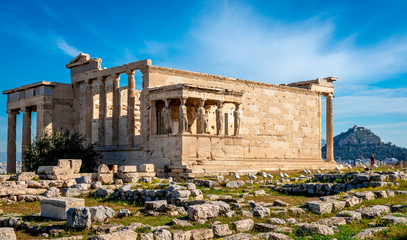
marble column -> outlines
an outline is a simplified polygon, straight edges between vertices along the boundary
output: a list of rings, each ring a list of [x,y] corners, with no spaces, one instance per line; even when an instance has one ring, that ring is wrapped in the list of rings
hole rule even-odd
[[[12,173],[16,173],[16,116],[18,113],[13,111],[7,110],[8,116],[8,129],[7,150],[7,172],[8,174]]]
[[[120,78],[120,74],[116,74],[114,75],[113,84],[113,103],[112,124],[112,145],[117,146],[119,145],[119,121],[121,104],[120,103],[120,91],[119,86]]]
[[[99,145],[104,146],[105,146],[105,123],[107,107],[106,96],[106,91],[105,93],[106,85],[106,78],[104,77],[100,77],[99,79],[98,77],[99,87],[99,110],[98,129],[98,139]]]
[[[87,140],[88,144],[92,142],[92,127],[93,109],[93,105],[92,86],[92,82],[89,78],[85,83],[86,84],[85,89],[85,117],[84,121],[85,131],[85,136]]]
[[[326,100],[326,162],[333,162],[334,160],[333,140],[333,106],[332,102],[333,98],[333,94],[327,94],[326,96],[325,94]]]
[[[31,141],[31,109],[24,107],[22,110],[23,115],[23,119],[22,138],[22,149],[21,154],[22,152],[22,159],[21,157],[22,163],[22,172],[26,172],[28,170],[27,167],[28,167],[26,163],[24,153],[26,147],[27,149],[30,145]]]
[[[135,126],[134,127],[135,121],[134,117],[135,97],[135,70],[131,70],[126,72],[126,73],[128,77],[128,89],[127,110],[127,126],[128,132],[127,130],[128,136],[128,145],[133,148],[134,144]]]
[[[80,83],[76,82],[72,84],[73,86],[73,121],[74,129],[77,131],[79,131],[79,84]],[[37,133],[38,135],[38,132]]]
[[[52,123],[53,115],[52,108],[54,107],[50,104],[47,104],[43,103],[45,104],[40,104],[36,106],[37,117],[36,128],[37,135],[42,136],[44,133],[51,134],[53,129]]]

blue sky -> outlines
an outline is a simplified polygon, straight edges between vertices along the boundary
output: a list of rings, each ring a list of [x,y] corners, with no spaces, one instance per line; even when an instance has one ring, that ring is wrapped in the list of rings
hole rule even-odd
[[[247,1],[55,1],[28,0],[3,2],[0,11],[0,58],[2,90],[44,80],[70,83],[70,77],[65,65],[81,51],[103,59],[102,67],[110,67],[148,58],[156,65],[277,84],[306,80],[330,76],[338,77],[334,102],[334,135],[339,134],[356,124],[367,127],[386,141],[407,148],[407,16],[407,1]],[[6,151],[7,121],[5,96],[0,97],[0,151]],[[19,116],[17,129],[21,129],[21,116]],[[21,136],[20,130],[16,133]]]

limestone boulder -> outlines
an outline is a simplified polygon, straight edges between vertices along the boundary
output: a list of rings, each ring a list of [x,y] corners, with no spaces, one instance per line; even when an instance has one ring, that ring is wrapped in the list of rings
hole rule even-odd
[[[302,234],[315,234],[324,236],[333,235],[334,235],[334,233],[333,229],[325,225],[323,225],[315,223],[299,223],[301,224],[296,224],[297,228],[298,226],[297,233]]]
[[[220,210],[219,209],[220,213],[224,214],[228,212],[230,212],[230,207],[228,203],[221,201],[212,201],[211,204],[213,204],[218,205]]]
[[[232,231],[229,229],[229,225],[227,224],[217,224],[212,227],[214,235],[218,237],[220,237],[227,236],[232,234]]]
[[[50,187],[50,188],[46,190],[43,194],[43,196],[47,197],[48,198],[53,198],[58,197],[62,194],[60,194],[60,190],[58,188],[54,187]]]
[[[81,192],[78,188],[66,188],[62,190],[62,195],[65,195],[67,197],[73,197],[80,196],[82,194],[82,190]]]
[[[184,227],[192,226],[192,224],[186,220],[178,219],[173,219],[171,222],[172,226],[173,225]]]
[[[357,205],[358,205],[363,201],[359,198],[354,196],[355,197],[352,197],[344,199],[345,203],[346,201],[345,207],[351,207]]]
[[[362,199],[367,200],[373,200],[377,197],[375,195],[372,191],[362,191],[364,192],[359,192],[355,193],[355,196]]]
[[[17,238],[13,228],[9,227],[1,227],[0,230],[0,239],[3,240],[17,240]]]
[[[114,193],[114,190],[105,188],[99,188],[94,194],[95,197],[100,198],[105,198],[110,195]]]
[[[154,237],[155,239],[166,240],[172,240],[172,236],[171,232],[165,229],[158,229],[154,231],[153,230]]]
[[[348,211],[344,210],[346,211],[342,211],[337,214],[336,217],[340,217],[345,219],[348,222],[346,223],[350,223],[354,221],[358,221],[362,219],[362,214],[360,212],[352,211]]]
[[[81,184],[83,183],[87,184],[91,184],[92,181],[90,177],[86,175],[79,178],[76,178],[75,180],[77,184]]]
[[[270,209],[266,207],[255,207],[252,209],[253,215],[254,216],[260,218],[262,218],[270,216]]]
[[[66,212],[67,214],[68,209],[78,207],[84,207],[85,205],[85,200],[83,199],[77,198],[60,197],[56,198],[45,198],[41,201],[40,206],[41,204],[41,216],[43,217],[47,217],[56,219],[65,220],[67,217]]]
[[[110,218],[113,218],[115,214],[115,211],[112,209],[108,207],[102,206],[98,206],[96,207],[91,207],[89,208],[91,215],[91,222],[104,222]]]
[[[265,233],[260,233],[256,235],[261,239],[274,240],[293,240],[290,237],[284,234],[280,233],[271,232],[267,232]]]
[[[361,208],[357,210],[357,211],[361,213],[363,218],[371,218],[380,217],[384,215],[386,213],[390,212],[390,208],[389,206],[381,205],[375,205],[377,206]]]
[[[374,227],[376,228],[371,228],[360,231],[359,233],[352,237],[355,239],[372,239],[374,238],[374,234],[378,232],[384,231],[390,229],[387,227]]]
[[[121,218],[130,216],[131,212],[130,210],[126,209],[123,209],[119,210],[119,211],[117,215],[118,218]]]
[[[324,218],[317,221],[318,224],[329,226],[334,226],[345,225],[347,224],[346,219],[345,219],[341,217],[331,217],[329,218]]]
[[[288,209],[289,212],[293,214],[302,215],[300,214],[305,214],[305,210],[301,208],[296,207],[292,207]]]
[[[154,164],[144,164],[140,165],[140,171],[143,172],[154,172]]]
[[[386,224],[407,224],[407,218],[405,217],[390,216],[387,216],[379,218]]]
[[[173,240],[190,240],[192,236],[191,231],[186,231],[176,230],[174,231],[173,232]]]
[[[91,183],[91,188],[94,189],[98,189],[102,187],[102,182],[100,181],[95,181]]]
[[[218,216],[220,211],[220,209],[219,205],[211,204],[197,204],[199,205],[195,205],[189,206],[188,211],[187,211],[189,219],[196,221],[196,220],[203,219],[213,218]]]
[[[98,236],[94,236],[88,239],[93,240],[115,240],[119,239],[124,240],[138,240],[138,235],[136,232],[129,230],[123,230],[125,231],[120,231],[112,233],[99,235]]]
[[[249,240],[256,239],[256,237],[250,234],[246,233],[239,233],[237,234],[236,234],[223,238],[223,240]]]
[[[269,221],[271,224],[281,225],[285,225],[286,224],[286,220],[278,218],[270,218]]]
[[[167,204],[167,201],[165,200],[157,200],[155,201],[146,201],[144,205],[145,208],[151,210],[156,210],[158,209],[163,205]]]
[[[154,240],[154,234],[152,233],[141,233],[140,236],[140,240]]]
[[[92,219],[91,216],[91,212],[89,208],[90,207],[79,207],[75,208],[70,208],[67,212],[67,220],[66,225],[69,227],[77,229],[85,229],[90,228]]]
[[[273,204],[273,206],[279,206],[286,207],[290,205],[290,204],[280,200],[275,200]]]
[[[19,174],[14,175],[10,178],[11,180],[20,181],[26,181],[34,179],[38,179],[39,177],[38,175],[33,172],[20,172],[22,173],[17,173]]]
[[[211,229],[194,229],[190,231],[192,232],[191,233],[192,239],[201,240],[209,240],[213,239],[214,235],[213,230]]]
[[[241,220],[233,222],[233,224],[237,232],[244,232],[252,230],[254,226],[254,222],[253,219],[245,219]]]
[[[319,215],[319,214],[330,213],[332,212],[332,203],[329,203],[321,201],[308,201],[307,204],[308,209],[312,212]]]

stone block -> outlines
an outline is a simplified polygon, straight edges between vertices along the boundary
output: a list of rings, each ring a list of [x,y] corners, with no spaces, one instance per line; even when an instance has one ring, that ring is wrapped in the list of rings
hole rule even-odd
[[[138,169],[137,166],[125,165],[119,167],[119,171],[117,172],[122,173],[137,173]]]
[[[254,226],[254,222],[253,219],[243,219],[245,220],[241,220],[233,222],[234,225],[237,232],[244,232],[252,230]]]
[[[316,214],[332,213],[332,203],[329,203],[321,201],[310,201],[306,203],[309,210]]]
[[[219,214],[219,207],[218,205],[210,204],[200,204],[196,205],[193,205],[188,208],[188,215],[189,219],[194,220],[204,219],[217,217]]]
[[[100,173],[98,175],[98,181],[99,181],[103,184],[112,184],[113,182],[113,174],[112,172],[110,173],[102,173],[104,174]]]
[[[41,201],[40,206],[41,204],[41,215],[42,217],[46,217],[63,220],[66,220],[67,216],[67,210],[71,208],[78,207],[84,207],[85,205],[85,200],[83,199],[76,198],[62,197],[58,197],[56,198],[46,198],[42,200]]]
[[[144,164],[140,165],[140,171],[143,172],[154,172],[154,164]]]
[[[0,228],[0,239],[3,240],[17,240],[17,238],[13,228],[9,227],[4,227]]]
[[[83,229],[90,228],[91,224],[91,212],[89,208],[90,207],[73,207],[75,208],[71,208],[66,212],[67,217],[66,226],[78,229]]]

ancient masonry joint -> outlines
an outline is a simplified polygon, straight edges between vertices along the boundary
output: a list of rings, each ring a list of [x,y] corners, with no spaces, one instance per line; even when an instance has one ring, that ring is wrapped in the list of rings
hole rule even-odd
[[[20,110],[23,114],[22,146],[27,146],[30,142],[31,130],[31,113],[36,111],[37,134],[65,129],[74,129],[84,134],[89,142],[98,143],[98,150],[103,156],[102,162],[108,165],[131,165],[154,164],[158,175],[180,177],[189,177],[232,172],[254,172],[259,170],[298,169],[306,168],[315,169],[330,169],[334,167],[332,105],[335,78],[331,77],[280,85],[276,85],[160,67],[152,65],[150,60],[144,60],[106,69],[101,67],[102,60],[82,53],[65,66],[71,70],[71,84],[44,81],[4,91],[7,96],[8,130],[7,167],[9,173],[16,172],[16,117]],[[321,157],[321,95],[326,97],[327,160],[323,161]],[[136,71],[140,71],[142,78],[138,80],[143,90],[136,90]],[[127,74],[127,87],[120,87],[121,74]]]

